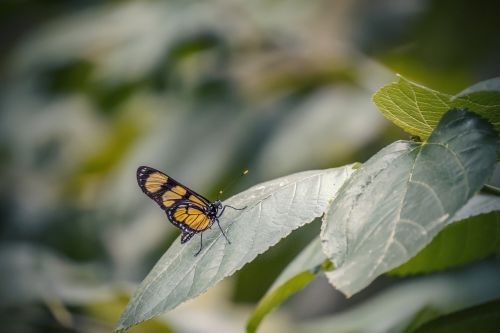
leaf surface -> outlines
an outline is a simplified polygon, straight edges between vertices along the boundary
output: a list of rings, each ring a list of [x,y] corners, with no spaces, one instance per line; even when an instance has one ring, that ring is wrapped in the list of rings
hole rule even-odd
[[[449,225],[436,236],[429,245],[408,261],[390,272],[392,274],[403,276],[413,274],[428,273],[438,271],[468,263],[485,257],[497,251],[500,247],[500,214],[497,212],[476,216]]]
[[[224,204],[236,207],[248,207],[241,211],[227,209],[220,219],[220,223],[232,244],[227,243],[216,224],[203,233],[203,248],[199,256],[194,256],[199,247],[198,236],[182,246],[178,240],[169,248],[138,288],[120,319],[117,330],[122,330],[174,308],[183,302],[199,295],[215,284],[236,271],[285,237],[292,231],[322,215],[337,192],[353,171],[353,165],[325,170],[303,172],[262,183],[228,199]]]
[[[321,234],[323,249],[336,268],[332,272],[325,272],[329,280],[337,289],[349,296],[363,289],[379,275],[407,261],[428,244],[438,232],[444,228],[453,216],[483,185],[493,170],[496,158],[497,138],[491,125],[473,113],[462,110],[451,110],[442,119],[426,143],[396,142],[383,149],[363,165],[345,184],[325,215]]]
[[[500,248],[500,213],[495,211],[500,211],[500,196],[484,193],[479,193],[469,200],[453,217],[445,228],[422,250],[414,257],[402,265],[392,270],[389,274],[403,275],[433,272],[460,265],[482,258],[495,252]]]
[[[441,118],[449,109],[456,108],[466,108],[476,113],[489,120],[494,126],[497,132],[500,133],[500,91],[494,91],[499,82],[493,81],[492,83],[473,88],[473,87],[456,97],[436,91],[399,76],[399,81],[388,84],[376,92],[373,96],[373,100],[385,117],[392,122],[410,134],[420,137],[421,140],[427,140],[431,133],[438,123]],[[492,90],[484,91],[479,89],[487,89],[485,86],[494,88],[487,88]]]

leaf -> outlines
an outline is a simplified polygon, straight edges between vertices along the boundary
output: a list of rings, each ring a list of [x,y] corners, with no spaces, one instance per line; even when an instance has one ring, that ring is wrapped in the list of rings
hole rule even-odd
[[[453,217],[450,221],[450,223],[463,220],[473,216],[484,214],[500,210],[500,196],[484,193],[480,193],[469,200],[466,205],[461,208]]]
[[[498,332],[500,320],[500,299],[479,305],[460,311],[437,318],[424,324],[414,331],[416,333],[459,333],[482,332]]]
[[[390,274],[400,275],[402,276],[411,274],[428,273],[468,263],[487,256],[497,251],[500,247],[500,214],[497,212],[476,216],[454,223],[448,226],[434,238],[430,244],[407,262],[391,271]]]
[[[307,247],[303,249],[300,253],[283,271],[274,282],[272,286],[269,289],[270,291],[278,287],[294,276],[305,271],[310,271],[316,274],[320,271],[322,266],[324,270],[329,268],[327,263],[328,259],[322,250],[319,237],[315,237]]]
[[[489,79],[475,84],[465,89],[455,96],[460,96],[467,95],[473,93],[485,91],[500,91],[500,77],[496,77],[496,78]]]
[[[255,332],[263,319],[276,307],[292,295],[301,289],[314,279],[318,273],[331,267],[328,260],[322,251],[319,237],[315,238],[284,270],[259,302],[251,316],[247,322],[247,332],[251,333]]]
[[[286,282],[275,289],[270,293],[266,294],[259,302],[250,319],[248,320],[246,329],[247,333],[253,333],[257,331],[257,329],[261,322],[267,314],[293,294],[304,287],[315,278],[315,274],[309,271],[305,271],[298,274],[286,281]]]
[[[423,324],[443,314],[442,311],[433,306],[425,306],[417,312],[412,319],[405,329],[403,333],[412,333]]]
[[[384,86],[373,95],[373,100],[386,118],[410,134],[420,137],[423,141],[427,139],[443,115],[451,108],[466,108],[482,116],[490,121],[494,126],[496,131],[500,133],[500,92],[494,91],[466,94],[460,96],[455,98],[451,95],[445,94],[425,87],[399,76],[399,81]]]
[[[236,271],[283,238],[293,230],[321,216],[341,186],[353,171],[352,165],[333,169],[302,172],[257,185],[227,200],[226,204],[236,207],[248,207],[242,211],[233,211],[228,209],[220,219],[221,224],[232,244],[228,244],[216,226],[203,233],[203,249],[199,255],[194,257],[199,245],[196,240],[183,245],[176,241],[162,257],[138,288],[124,312],[117,326],[117,330],[122,330],[174,308],[183,302],[199,295],[215,284]]]
[[[429,245],[428,245],[414,257],[402,265],[389,272],[389,274],[402,275],[425,273],[441,270],[451,267],[464,264],[484,257],[495,252],[500,246],[500,218],[499,213],[491,213],[491,212],[500,210],[500,197],[490,194],[480,193],[471,198],[453,217],[449,222],[447,227],[436,236]]]
[[[82,308],[83,312],[90,316],[94,320],[107,324],[107,328],[118,319],[124,306],[127,304],[128,299],[125,295],[119,294],[111,298],[98,302],[89,303]],[[139,327],[135,327],[129,330],[128,333],[174,333],[179,331],[173,329],[175,322],[171,322],[168,318],[161,316],[144,324]]]
[[[496,135],[491,125],[473,113],[462,110],[451,110],[442,119],[427,142],[421,144],[413,142],[397,142],[383,149],[362,166],[345,184],[325,215],[321,234],[323,249],[337,269],[326,274],[330,282],[338,289],[349,296],[363,289],[379,275],[405,262],[428,244],[450,219],[482,186],[493,170],[496,156]]]

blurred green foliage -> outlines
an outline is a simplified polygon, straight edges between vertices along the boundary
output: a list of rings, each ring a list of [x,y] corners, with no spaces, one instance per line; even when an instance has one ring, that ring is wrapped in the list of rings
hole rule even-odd
[[[393,79],[393,70],[436,89],[455,93],[474,82],[500,74],[499,49],[498,3],[491,1],[485,4],[466,1],[316,1],[220,1],[209,3],[176,0],[163,2],[151,1],[66,2],[60,1],[5,1],[0,6],[0,83],[0,226],[1,258],[0,313],[5,331],[34,332],[98,332],[112,329],[119,314],[114,309],[125,304],[124,296],[140,281],[178,234],[161,211],[142,194],[135,182],[135,168],[143,163],[159,168],[211,199],[245,168],[250,168],[250,176],[240,180],[229,192],[233,194],[255,183],[300,170],[324,168],[365,160],[393,140],[408,137],[382,117],[370,100],[371,93]],[[212,295],[214,312],[202,312],[193,302],[154,323],[143,331],[201,331],[193,322],[191,310],[206,319],[205,332],[231,331],[235,327],[243,327],[248,311],[245,304],[257,301],[282,269],[318,231],[315,223],[297,232],[233,276],[226,293]],[[335,311],[346,304],[338,294],[328,310]],[[44,272],[61,272],[56,286]],[[14,255],[27,248],[41,257]],[[81,273],[92,278],[96,285],[82,284]],[[30,288],[33,284],[48,293],[41,296]],[[89,274],[87,265],[95,265]]]

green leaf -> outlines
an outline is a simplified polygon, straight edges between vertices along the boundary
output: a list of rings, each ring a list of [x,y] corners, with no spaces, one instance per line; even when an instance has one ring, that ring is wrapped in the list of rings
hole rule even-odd
[[[276,307],[284,301],[290,296],[304,287],[315,278],[315,274],[309,271],[305,271],[296,275],[274,290],[270,293],[266,294],[259,302],[255,310],[247,323],[246,332],[251,333],[256,332],[257,329],[264,317]]]
[[[282,272],[274,282],[272,286],[268,289],[271,291],[283,284],[292,277],[305,271],[315,272],[315,274],[319,273],[323,269],[328,269],[328,264],[329,260],[323,252],[321,247],[320,238],[316,236],[307,247],[303,249],[300,253]]]
[[[331,267],[328,260],[322,251],[319,237],[313,240],[285,269],[280,275],[257,305],[247,323],[247,332],[251,333],[255,332],[263,319],[276,307],[293,294],[300,290],[315,278],[318,273]]]
[[[469,93],[455,97],[425,87],[399,76],[399,81],[384,86],[373,95],[373,100],[386,118],[410,134],[420,137],[423,141],[427,139],[443,115],[451,108],[466,108],[482,116],[490,121],[494,126],[497,132],[500,133],[500,91],[485,91],[477,92],[471,89]]]
[[[469,200],[466,205],[461,208],[452,218],[449,223],[451,223],[463,220],[467,218],[500,210],[500,197],[496,195],[487,193],[479,193]]]
[[[500,320],[500,299],[479,305],[460,311],[437,318],[424,324],[414,331],[416,333],[464,333],[479,332],[483,333],[492,332],[490,333],[498,332]]]
[[[489,79],[475,84],[465,89],[456,96],[460,96],[467,95],[469,94],[478,92],[491,91],[495,91],[500,92],[500,77],[496,77],[496,78]]]
[[[442,310],[440,310],[434,306],[425,306],[417,312],[405,329],[403,333],[412,333],[423,324],[443,314]]]
[[[431,243],[427,246],[414,257],[402,265],[389,272],[389,274],[402,275],[425,273],[441,270],[451,267],[464,264],[484,257],[495,252],[500,246],[500,215],[498,212],[492,213],[491,212],[500,210],[500,197],[490,194],[480,193],[471,198],[453,217],[449,222],[448,226],[433,239]]]
[[[220,219],[221,226],[232,243],[228,244],[217,227],[213,227],[203,233],[203,249],[198,256],[194,256],[200,243],[194,240],[182,246],[177,240],[166,252],[141,284],[124,312],[117,326],[117,330],[122,330],[174,308],[183,302],[199,295],[215,284],[236,271],[285,237],[292,231],[322,215],[336,193],[353,171],[352,165],[333,169],[302,172],[257,185],[229,199],[224,203],[236,207],[248,207],[242,211],[227,210]]]
[[[437,271],[456,266],[465,264],[484,257],[496,252],[500,247],[500,215],[497,211],[493,213],[476,216],[450,225],[437,235],[428,246],[407,262],[391,271],[390,274],[403,275],[426,273]]]
[[[379,275],[405,262],[426,246],[451,218],[483,185],[493,170],[496,158],[497,138],[491,125],[473,113],[462,110],[450,110],[442,119],[426,143],[397,142],[383,149],[363,165],[345,184],[325,215],[321,234],[323,249],[337,269],[326,274],[330,282],[338,289],[349,296],[363,289]]]

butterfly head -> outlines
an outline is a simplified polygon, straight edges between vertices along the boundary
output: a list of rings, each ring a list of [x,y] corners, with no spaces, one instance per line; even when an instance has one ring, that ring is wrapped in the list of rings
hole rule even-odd
[[[217,200],[213,202],[210,205],[209,213],[207,215],[211,218],[213,218],[218,217],[218,213],[222,208],[222,204],[221,200]]]

